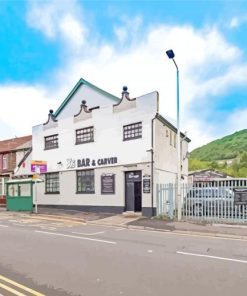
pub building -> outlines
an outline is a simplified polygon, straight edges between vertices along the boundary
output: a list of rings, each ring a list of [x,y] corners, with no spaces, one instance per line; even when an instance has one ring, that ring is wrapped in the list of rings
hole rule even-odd
[[[123,87],[121,98],[115,97],[81,78],[56,111],[50,110],[47,122],[33,127],[32,135],[33,139],[33,146],[32,159],[47,162],[47,171],[41,175],[45,182],[37,184],[37,198],[39,206],[73,209],[85,211],[94,211],[120,213],[127,211],[138,212],[145,216],[154,216],[156,212],[156,183],[175,183],[177,174],[176,127],[159,114],[159,95],[156,91],[134,98],[130,98],[127,87]],[[187,156],[189,139],[181,133],[181,169],[183,181],[187,181],[188,173],[188,161]]]

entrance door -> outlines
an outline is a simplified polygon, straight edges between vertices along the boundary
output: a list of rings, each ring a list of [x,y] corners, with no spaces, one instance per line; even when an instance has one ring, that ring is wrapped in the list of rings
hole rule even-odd
[[[140,171],[134,171],[132,172],[126,172],[125,175],[125,210],[128,211],[141,211],[142,209],[142,172]]]

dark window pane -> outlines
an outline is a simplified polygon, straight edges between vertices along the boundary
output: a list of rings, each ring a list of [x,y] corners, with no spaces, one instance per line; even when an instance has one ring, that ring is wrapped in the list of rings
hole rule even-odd
[[[92,127],[87,127],[89,128],[85,128],[76,130],[76,144],[80,144],[84,143],[93,142],[94,140],[94,128]]]
[[[59,193],[59,173],[47,173],[45,176],[45,183],[46,193]]]
[[[129,125],[123,126],[123,140],[128,140],[132,139],[141,138],[142,136],[142,122],[138,122],[138,123],[131,124]]]
[[[93,193],[95,192],[94,183],[94,170],[84,170],[80,171],[77,171],[77,192],[80,193]]]
[[[45,150],[58,148],[58,134],[54,135],[53,135],[45,137]]]

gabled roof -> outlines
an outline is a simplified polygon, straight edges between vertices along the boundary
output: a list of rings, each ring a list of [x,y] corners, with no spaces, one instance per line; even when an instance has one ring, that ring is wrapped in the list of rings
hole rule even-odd
[[[28,135],[30,136],[27,136],[16,138],[0,141],[0,153],[12,151],[18,150],[18,147],[22,145],[27,142],[31,141],[32,139],[32,135]]]
[[[81,85],[85,85],[106,96],[115,102],[119,102],[120,99],[117,97],[99,88],[87,81],[81,78],[77,83],[69,94],[65,99],[58,109],[57,110],[54,115],[56,118],[68,103],[71,99],[72,97],[77,91]]]

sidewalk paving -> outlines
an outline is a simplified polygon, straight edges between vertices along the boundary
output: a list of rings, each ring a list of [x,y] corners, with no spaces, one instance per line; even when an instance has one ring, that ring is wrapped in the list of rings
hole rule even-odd
[[[247,224],[212,223],[204,221],[181,221],[181,222],[169,220],[163,220],[152,218],[140,218],[139,220],[129,223],[129,226],[133,226],[142,229],[151,230],[168,231],[176,233],[183,233],[207,235],[216,236],[223,236],[228,237],[234,236],[239,238],[243,238],[247,240]]]
[[[0,208],[0,213],[11,213],[11,215],[28,217],[32,218],[52,220],[76,221],[80,223],[91,225],[121,227],[131,229],[161,231],[174,233],[210,236],[221,237],[232,237],[238,239],[247,239],[247,224],[212,223],[203,221],[182,221],[180,222],[172,220],[162,220],[154,218],[148,218],[136,216],[128,216],[120,214],[87,212],[46,208],[38,207],[38,214],[23,212],[8,212],[5,208]]]

